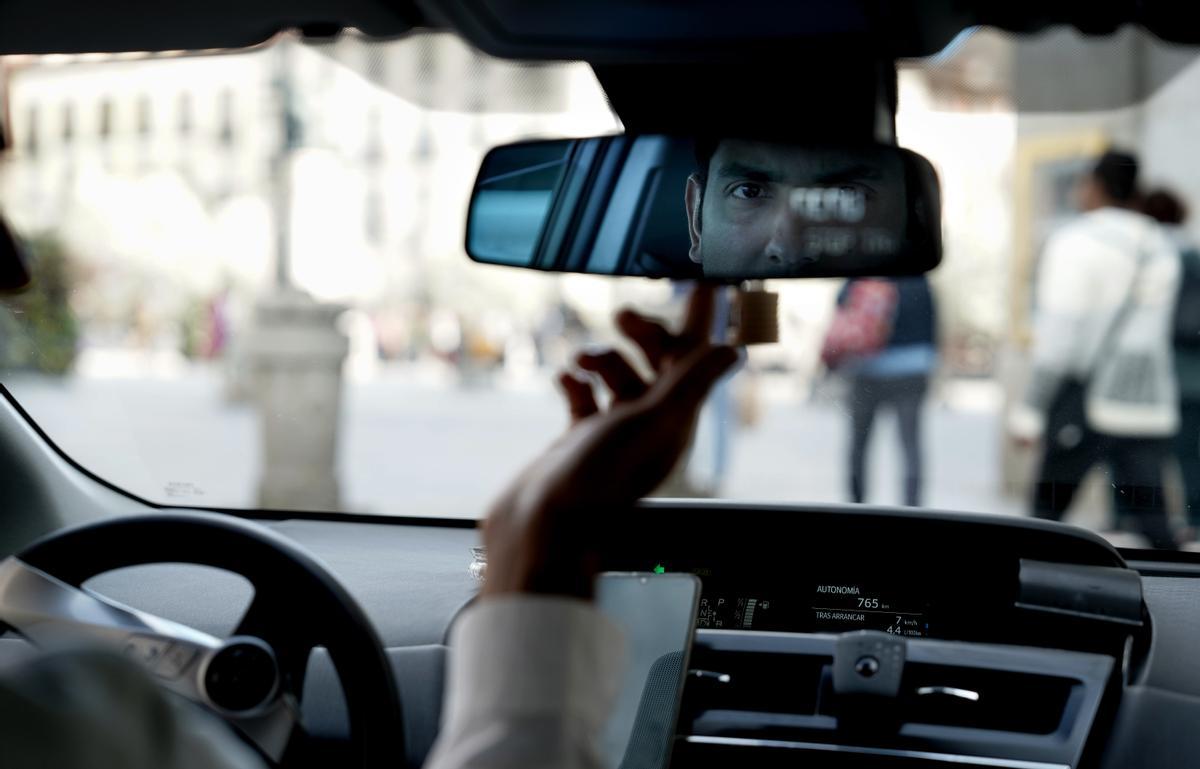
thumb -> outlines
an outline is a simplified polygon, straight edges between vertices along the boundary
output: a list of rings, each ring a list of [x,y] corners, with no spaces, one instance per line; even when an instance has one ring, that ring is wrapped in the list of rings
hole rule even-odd
[[[701,348],[677,362],[668,376],[660,396],[661,402],[679,408],[698,409],[713,386],[739,359],[739,352],[732,347],[724,345]]]

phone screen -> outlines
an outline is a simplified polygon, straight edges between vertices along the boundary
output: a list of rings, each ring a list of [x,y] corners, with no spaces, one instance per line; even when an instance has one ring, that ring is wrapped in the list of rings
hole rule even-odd
[[[596,578],[596,603],[598,608],[621,627],[626,639],[626,665],[616,704],[601,739],[601,752],[608,769],[665,769],[669,761],[694,632],[701,585],[698,578],[691,574],[605,573]]]

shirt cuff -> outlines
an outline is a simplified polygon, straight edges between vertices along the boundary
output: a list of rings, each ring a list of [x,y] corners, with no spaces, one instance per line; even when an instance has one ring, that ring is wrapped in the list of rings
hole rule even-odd
[[[1018,438],[1030,440],[1039,440],[1044,432],[1046,419],[1043,413],[1025,403],[1018,403],[1013,406],[1008,419],[1008,428],[1011,435]]]
[[[588,602],[572,598],[523,594],[481,599],[462,613],[451,631],[447,692],[443,728],[451,733],[474,721],[553,714],[578,718],[597,730],[606,720],[615,700],[624,665],[624,641],[621,629]]]

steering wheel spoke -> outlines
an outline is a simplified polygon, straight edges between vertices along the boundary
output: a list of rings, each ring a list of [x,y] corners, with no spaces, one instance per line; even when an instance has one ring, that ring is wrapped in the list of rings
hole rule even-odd
[[[0,617],[20,635],[39,647],[48,649],[77,647],[86,644],[108,648],[123,655],[144,668],[168,688],[192,699],[202,699],[198,672],[222,646],[221,640],[187,626],[129,608],[83,588],[72,586],[26,563],[14,556],[0,562]]]

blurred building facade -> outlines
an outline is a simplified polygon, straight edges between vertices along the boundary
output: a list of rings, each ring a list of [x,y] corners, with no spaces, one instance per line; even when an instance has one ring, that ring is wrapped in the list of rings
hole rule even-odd
[[[289,128],[285,111],[293,111],[298,139],[290,161],[289,249],[291,281],[318,298],[362,307],[431,305],[472,311],[479,294],[518,293],[500,276],[468,270],[461,244],[465,205],[478,163],[489,146],[526,137],[588,134],[614,130],[617,124],[589,70],[581,65],[522,66],[482,57],[448,34],[427,34],[383,44],[348,38],[309,46],[287,38],[251,51],[181,56],[49,56],[6,59],[7,113],[13,125],[15,152],[0,174],[0,201],[24,233],[53,233],[67,243],[90,277],[77,301],[99,335],[106,319],[126,332],[131,324],[164,327],[191,304],[227,291],[250,296],[274,279],[278,222],[274,200],[279,154]],[[285,74],[292,104],[283,105],[279,78]]]
[[[291,168],[290,275],[296,285],[322,298],[369,310],[385,354],[403,356],[420,334],[433,349],[463,341],[466,318],[492,330],[493,340],[475,340],[480,350],[496,346],[513,324],[532,329],[565,300],[595,325],[620,298],[666,296],[639,284],[577,278],[533,283],[519,272],[475,267],[462,252],[466,200],[481,156],[493,145],[522,138],[603,133],[620,127],[590,70],[584,64],[528,66],[481,57],[451,35],[429,34],[383,43],[345,37],[332,43],[296,44],[288,61],[301,137]],[[273,280],[277,237],[272,198],[276,158],[285,133],[278,81],[284,43],[246,51],[185,56],[5,57],[3,78],[16,155],[0,172],[0,201],[23,231],[57,233],[85,265],[88,279],[76,299],[97,332],[105,323],[146,336],[193,305],[224,291],[250,296]],[[1041,240],[1067,213],[1063,190],[1087,158],[1113,142],[1141,152],[1148,180],[1173,185],[1192,201],[1200,198],[1200,156],[1188,150],[1200,117],[1200,73],[1191,54],[1158,45],[1134,31],[1098,41],[1061,31],[1027,40],[986,31],[966,38],[937,57],[901,67],[899,141],[933,160],[943,185],[946,257],[937,274],[947,364],[954,376],[996,375],[1009,348],[1019,351],[1027,332],[1028,292]],[[811,373],[835,286],[797,282],[782,284],[785,345],[757,354],[764,364]]]

